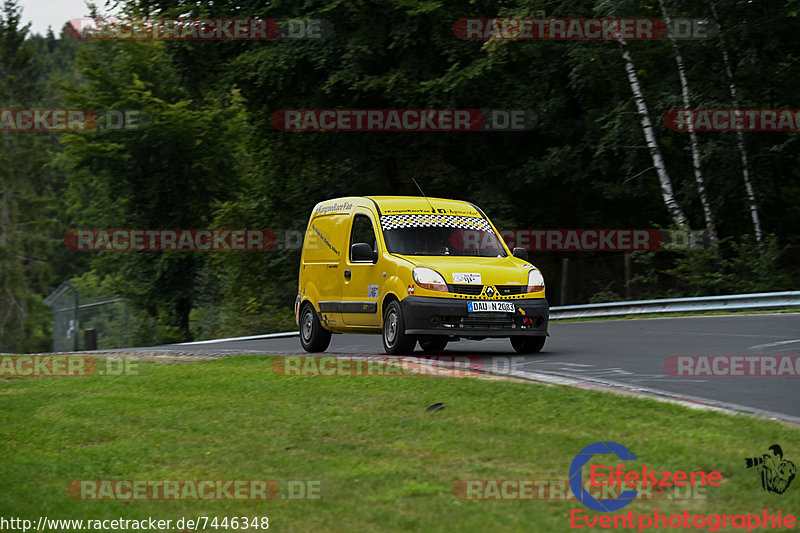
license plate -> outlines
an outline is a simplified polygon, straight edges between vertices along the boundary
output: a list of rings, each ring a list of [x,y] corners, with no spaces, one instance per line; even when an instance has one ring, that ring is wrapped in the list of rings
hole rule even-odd
[[[515,307],[512,302],[494,301],[468,301],[468,312],[515,312]]]

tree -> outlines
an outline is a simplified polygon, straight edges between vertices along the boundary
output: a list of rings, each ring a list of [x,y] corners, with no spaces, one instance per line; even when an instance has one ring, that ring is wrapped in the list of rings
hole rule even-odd
[[[40,296],[35,295],[34,289],[48,269],[45,250],[50,239],[47,230],[47,217],[52,214],[53,203],[51,195],[53,182],[51,173],[43,168],[47,161],[48,138],[29,132],[13,132],[6,129],[1,132],[0,153],[0,351],[21,351],[43,346],[47,333],[42,321],[47,319],[47,313]],[[0,17],[0,99],[8,108],[35,107],[38,93],[29,80],[33,71],[30,54],[25,42],[30,25],[21,26],[21,10],[15,0],[5,0]]]
[[[60,163],[70,177],[70,196],[77,202],[75,222],[82,227],[114,227],[148,229],[186,229],[209,227],[215,205],[235,193],[241,170],[241,114],[233,94],[204,99],[192,98],[183,87],[162,42],[83,42],[76,62],[83,75],[66,88],[71,106],[102,110],[137,110],[150,119],[146,127],[130,131],[100,130],[65,134],[65,150]],[[185,340],[190,337],[189,318],[196,294],[196,277],[209,257],[195,252],[111,252],[99,253],[91,262],[100,272],[121,274],[120,293],[142,309],[168,333],[159,342]]]
[[[759,245],[760,252],[763,256],[764,251],[761,246],[762,242],[762,235],[761,224],[756,201],[755,195],[750,176],[750,165],[748,161],[743,131],[736,130],[737,144],[741,159],[741,167],[743,182],[745,187],[748,209],[752,220],[755,237]],[[739,101],[728,52],[725,43],[719,16],[714,1],[712,0],[709,3],[714,20],[717,27],[720,31],[719,40],[719,46],[724,66],[731,102],[734,108],[739,108]]]
[[[713,214],[706,187],[701,166],[701,159],[697,135],[690,120],[688,126],[694,178],[696,183],[698,196],[701,203],[706,229],[712,246],[716,248],[718,239]],[[670,33],[668,37],[672,49],[680,82],[682,100],[685,109],[691,109],[689,87],[682,54],[674,36]],[[669,14],[663,0],[659,0],[659,5],[667,27],[672,27],[672,19]]]

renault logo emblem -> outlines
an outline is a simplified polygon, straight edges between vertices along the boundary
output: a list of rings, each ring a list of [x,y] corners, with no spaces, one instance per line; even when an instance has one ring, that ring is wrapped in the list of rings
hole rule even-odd
[[[492,286],[488,286],[486,290],[486,295],[491,298],[492,297],[494,296],[495,292],[494,288]]]

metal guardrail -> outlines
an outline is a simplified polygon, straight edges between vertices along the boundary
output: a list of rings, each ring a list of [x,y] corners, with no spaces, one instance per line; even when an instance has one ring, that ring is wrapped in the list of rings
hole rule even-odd
[[[597,317],[684,312],[730,310],[757,310],[780,309],[800,307],[800,291],[776,292],[714,296],[645,300],[575,305],[550,307],[550,319]]]
[[[800,308],[800,290],[780,292],[665,299],[659,299],[550,307],[550,319],[615,316],[698,311],[757,309],[783,309],[795,307]],[[289,331],[276,333],[178,343],[178,345],[200,345],[213,343],[299,336],[299,331]]]
[[[299,331],[291,331],[287,332],[283,332],[236,337],[221,339],[212,339],[179,343],[175,345],[195,345],[210,344],[220,342],[240,341],[257,340],[273,338],[279,338],[299,336]]]

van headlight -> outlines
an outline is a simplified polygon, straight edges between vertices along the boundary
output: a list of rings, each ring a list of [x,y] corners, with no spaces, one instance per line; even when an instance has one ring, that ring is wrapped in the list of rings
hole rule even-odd
[[[418,267],[413,269],[413,278],[417,285],[423,288],[435,291],[447,292],[447,286],[445,280],[439,273],[432,269],[424,267]]]
[[[527,292],[530,293],[540,292],[544,290],[545,286],[544,278],[539,270],[535,269],[531,269],[528,276],[528,281]]]

